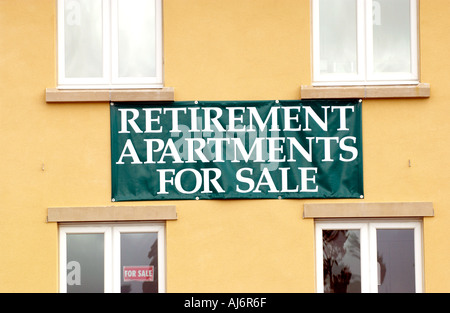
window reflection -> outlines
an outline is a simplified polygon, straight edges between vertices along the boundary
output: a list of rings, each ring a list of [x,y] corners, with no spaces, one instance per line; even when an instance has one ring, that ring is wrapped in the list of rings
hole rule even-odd
[[[67,275],[67,293],[100,293],[104,291],[104,234],[68,234],[66,238],[67,246],[67,263],[66,267]]]
[[[361,277],[360,254],[360,230],[323,230],[323,263],[324,293],[352,293],[361,292]]]
[[[411,293],[415,292],[415,273],[414,250],[414,229],[377,229],[377,246],[378,268],[378,293]]]
[[[121,270],[122,268],[121,289],[122,293],[158,293],[158,256],[157,233],[121,233]],[[128,269],[132,272],[124,278],[124,271]]]

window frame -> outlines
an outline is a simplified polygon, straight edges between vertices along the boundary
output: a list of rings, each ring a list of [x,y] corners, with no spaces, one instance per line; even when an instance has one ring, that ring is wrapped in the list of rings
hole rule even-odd
[[[104,293],[120,293],[121,289],[121,280],[120,233],[145,232],[157,233],[158,239],[158,292],[163,294],[166,290],[166,251],[165,228],[164,223],[159,223],[65,223],[59,225],[59,289],[60,293],[67,293],[67,251],[66,238],[67,234],[81,234],[104,233]]]
[[[360,69],[356,74],[320,74],[320,41],[319,0],[311,0],[312,34],[311,52],[312,60],[312,85],[317,87],[324,86],[364,86],[369,85],[373,86],[390,85],[416,85],[420,82],[419,63],[419,0],[409,0],[411,9],[410,12],[410,30],[411,40],[410,44],[411,60],[411,73],[389,73],[375,74],[372,69],[373,53],[372,54],[373,40],[372,27],[368,27],[372,18],[372,6],[373,0],[356,0],[357,10],[357,68]]]
[[[64,0],[57,0],[57,59],[58,89],[124,89],[159,88],[163,87],[163,57],[162,0],[155,0],[155,31],[156,45],[155,54],[156,75],[152,77],[119,78],[118,73],[118,29],[117,25],[118,0],[102,0],[102,14],[103,22],[102,26],[103,36],[103,76],[100,78],[67,78],[65,75],[65,52],[64,29],[64,21],[65,17],[64,10]]]
[[[315,220],[315,245],[316,267],[316,293],[324,293],[323,278],[323,255],[322,230],[360,229],[360,235],[361,293],[378,293],[378,281],[377,258],[372,256],[377,255],[377,244],[376,229],[414,229],[414,251],[415,273],[415,293],[421,293],[424,291],[423,280],[423,231],[422,220],[413,218],[409,219],[385,219],[381,218],[365,219],[319,219]]]

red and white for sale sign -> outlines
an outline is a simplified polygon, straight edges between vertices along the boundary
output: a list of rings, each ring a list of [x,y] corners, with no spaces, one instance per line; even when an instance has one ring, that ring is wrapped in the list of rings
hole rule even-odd
[[[124,281],[150,281],[150,282],[154,281],[154,266],[124,266],[123,269],[123,277]]]

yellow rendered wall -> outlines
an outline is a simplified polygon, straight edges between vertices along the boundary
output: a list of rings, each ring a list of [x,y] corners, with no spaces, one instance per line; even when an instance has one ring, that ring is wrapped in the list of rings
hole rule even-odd
[[[247,200],[118,203],[114,205],[176,204],[179,220],[167,222],[167,292],[315,292],[314,248],[314,222],[301,217],[304,202],[385,202],[430,201],[434,203],[435,217],[424,220],[425,287],[427,292],[450,292],[450,241],[447,233],[450,226],[449,163],[446,156],[450,153],[449,89],[448,84],[450,39],[448,34],[450,9],[446,0],[421,0],[420,4],[421,66],[422,82],[431,83],[431,97],[427,99],[397,99],[363,100],[364,169],[365,200]],[[45,88],[56,87],[56,0],[0,0],[0,228],[0,292],[58,292],[58,225],[45,222],[48,207],[110,206],[110,144],[108,103],[49,104],[45,103]],[[301,84],[310,84],[310,0],[164,0],[164,34],[165,86],[175,87],[175,100],[244,100],[299,99]]]
[[[55,45],[54,30],[55,22],[54,1],[1,0],[0,5],[0,174],[0,292],[52,292],[57,290],[57,226],[46,224],[46,212],[50,188],[57,194],[61,189],[57,186],[47,184],[53,165],[46,162],[59,149],[50,142],[59,131],[52,126],[56,124],[49,115],[50,109],[45,102],[44,94],[45,86],[55,84],[54,51]],[[48,163],[47,171],[42,171],[42,163]],[[64,173],[60,172],[58,180],[64,181]],[[66,133],[62,128],[61,135]]]
[[[450,12],[450,8],[445,0],[432,1],[420,0],[421,15],[420,22],[422,80],[431,83],[431,98],[423,102],[411,103],[411,107],[404,106],[403,113],[404,119],[408,120],[409,136],[405,136],[406,146],[411,152],[417,165],[411,177],[406,176],[406,182],[416,191],[403,191],[404,196],[414,200],[420,197],[424,200],[433,201],[435,209],[435,217],[427,219],[424,224],[425,268],[425,286],[427,292],[450,292],[450,237],[448,233],[450,226],[450,162],[448,156],[450,152],[450,123],[447,119],[450,115],[450,108],[449,104],[450,94],[449,82],[450,74],[450,60],[447,55],[450,50],[450,34],[444,30],[450,29],[450,22],[448,18]]]

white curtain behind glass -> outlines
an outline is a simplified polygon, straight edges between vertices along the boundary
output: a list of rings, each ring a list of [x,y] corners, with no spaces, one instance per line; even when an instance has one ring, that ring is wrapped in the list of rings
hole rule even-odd
[[[155,0],[118,0],[118,7],[118,73],[119,77],[152,77],[156,75],[156,59],[155,16]]]
[[[319,18],[320,24],[320,73],[357,73],[357,7],[356,0],[320,0],[319,6],[320,8],[320,14]]]
[[[375,73],[398,72],[411,72],[411,39],[410,0],[378,0],[373,2],[374,17],[373,26],[373,69]]]
[[[103,57],[102,8],[102,0],[65,0],[65,21],[64,28],[65,50],[65,77],[70,78],[103,77]]]

